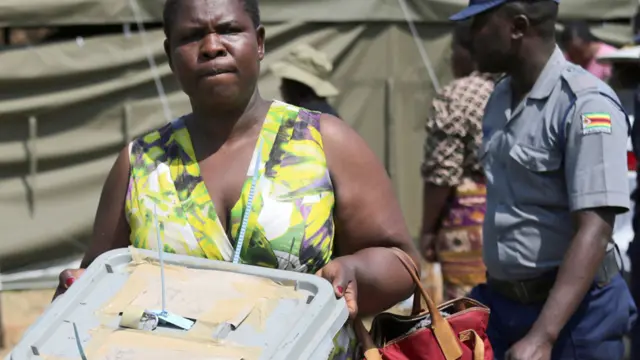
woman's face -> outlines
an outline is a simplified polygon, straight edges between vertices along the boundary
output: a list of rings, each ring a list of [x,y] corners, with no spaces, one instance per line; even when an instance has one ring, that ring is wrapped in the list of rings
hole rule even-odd
[[[589,65],[592,60],[594,55],[591,51],[591,43],[575,37],[566,46],[566,53],[569,60],[575,64],[585,67]]]
[[[165,42],[165,49],[173,71],[180,83],[184,92],[191,98],[192,103],[206,104],[210,106],[227,107],[248,102],[255,91],[260,69],[260,62],[264,56],[264,29],[260,26],[256,27],[244,9],[242,0],[185,0],[178,5],[171,24],[168,38]]]

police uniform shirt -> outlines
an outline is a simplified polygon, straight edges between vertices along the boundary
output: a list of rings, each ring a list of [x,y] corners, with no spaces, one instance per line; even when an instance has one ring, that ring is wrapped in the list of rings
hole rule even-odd
[[[601,207],[613,207],[619,212],[627,211],[629,206],[626,154],[628,127],[625,115],[618,105],[619,101],[611,88],[581,68],[566,61],[560,49],[556,48],[531,91],[512,111],[510,79],[506,78],[498,83],[487,105],[483,121],[483,144],[479,154],[487,179],[487,209],[483,231],[483,253],[489,276],[504,280],[522,280],[536,277],[560,265],[574,235],[571,213],[579,210]]]

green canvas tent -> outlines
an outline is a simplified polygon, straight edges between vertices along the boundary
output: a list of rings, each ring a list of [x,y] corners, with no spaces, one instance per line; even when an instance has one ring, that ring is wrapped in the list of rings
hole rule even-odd
[[[86,245],[102,185],[118,151],[134,137],[168,121],[163,103],[172,118],[187,113],[190,104],[172,76],[162,50],[163,32],[155,28],[142,34],[126,31],[104,35],[0,51],[0,222],[3,231],[0,243],[0,268],[4,274],[4,288],[52,286],[58,269],[50,262],[43,267],[52,269],[47,275],[34,262],[61,259],[75,261]],[[334,83],[343,91],[333,102],[341,115],[364,137],[389,171],[411,232],[417,234],[421,213],[421,183],[419,169],[424,138],[423,127],[437,83],[444,84],[451,79],[448,62],[451,26],[446,17],[464,6],[465,0],[408,0],[408,18],[416,22],[420,42],[424,47],[437,78],[435,82],[429,77],[397,0],[262,0],[261,8],[267,31],[267,53],[259,86],[264,96],[277,99],[278,80],[266,69],[297,43],[306,42],[326,52],[335,64]],[[124,29],[138,18],[151,23],[161,21],[162,0],[136,0],[139,11],[133,13],[130,0],[5,0],[0,3],[0,27],[122,24]],[[597,24],[596,33],[614,42],[623,43],[630,39],[630,20],[638,4],[627,0],[562,0],[562,18],[586,18]],[[28,264],[36,271],[22,277],[12,272]],[[166,96],[160,98],[155,78],[160,80]],[[609,20],[623,19],[612,26]]]
[[[3,0],[0,4],[0,26],[25,26],[99,24],[135,22],[130,0]],[[396,0],[261,0],[260,8],[266,22],[285,22],[294,20],[305,22],[373,22],[405,21],[405,17]],[[591,19],[596,21],[631,18],[636,11],[637,2],[630,0],[562,0],[560,5],[563,18]],[[447,17],[467,4],[468,0],[405,0],[410,8],[410,19],[422,22],[446,22]],[[140,13],[140,19],[146,22],[156,21],[161,18],[163,0],[136,0]]]

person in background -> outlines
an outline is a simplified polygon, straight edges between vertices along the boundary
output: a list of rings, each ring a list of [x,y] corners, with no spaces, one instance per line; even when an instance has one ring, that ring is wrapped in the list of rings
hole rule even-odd
[[[590,30],[588,24],[584,21],[573,21],[565,24],[565,27],[560,37],[560,45],[565,49],[565,57],[571,62],[582,67],[603,81],[607,81],[611,75],[611,65],[597,62],[598,57],[608,54],[617,50],[616,48],[602,42],[593,35]]]
[[[468,24],[460,24],[455,28],[452,45],[452,68],[455,80],[439,92],[433,103],[434,114],[427,121],[423,163],[421,169],[424,182],[423,214],[420,243],[422,254],[428,262],[441,262],[443,283],[443,301],[467,295],[475,285],[485,282],[485,269],[482,259],[482,224],[484,219],[486,187],[477,153],[482,141],[482,130],[481,123],[484,108],[494,86],[495,76],[477,71],[471,56],[471,45],[470,28]]]
[[[281,79],[280,92],[284,101],[293,105],[307,109],[339,117],[335,109],[328,103],[327,98],[338,95],[339,91],[329,80],[333,68],[332,64],[325,54],[306,44],[301,44],[296,46],[280,61],[271,66],[271,71]]]
[[[483,143],[480,158],[487,181],[487,203],[483,233],[483,257],[487,270],[487,283],[475,287],[470,296],[490,307],[491,313],[487,331],[496,359],[519,360],[579,359],[602,360],[623,359],[625,348],[623,339],[636,321],[637,311],[617,263],[612,234],[616,215],[628,211],[630,205],[626,158],[628,126],[626,116],[616,95],[610,87],[584,69],[567,61],[556,43],[555,28],[560,0],[470,0],[470,6],[450,19],[457,21],[472,19],[473,54],[480,70],[492,73],[503,72],[508,75],[497,83],[484,111],[483,124]]]
[[[612,62],[613,69],[610,84],[614,90],[620,94],[625,94],[627,105],[629,112],[634,114],[635,119],[640,119],[640,58],[635,59],[625,59],[624,61]],[[636,167],[636,183],[635,190],[632,194],[632,198],[635,208],[633,213],[632,222],[634,233],[634,239],[629,245],[627,252],[631,264],[629,284],[632,295],[637,306],[640,304],[640,200],[638,190],[640,187],[640,174]],[[640,359],[640,323],[637,323],[631,333],[631,355],[630,359]],[[633,150],[636,159],[640,159],[640,121],[634,121],[631,134]],[[632,161],[628,166],[633,166]]]
[[[637,51],[639,46],[626,46],[614,53],[599,58],[600,62],[612,64],[612,75],[608,83],[616,93],[629,114],[634,114],[635,119],[640,118],[640,59]],[[633,160],[640,158],[640,121],[634,121],[631,134],[632,149],[635,157],[628,160],[628,170],[632,172],[635,165],[636,170],[635,189],[631,195],[635,208],[631,216],[634,239],[629,244],[627,252],[631,266],[625,269],[631,293],[637,306],[640,302],[640,214],[638,192],[640,176],[637,172],[637,165]],[[630,359],[640,359],[640,326],[637,322],[631,333],[631,346]]]

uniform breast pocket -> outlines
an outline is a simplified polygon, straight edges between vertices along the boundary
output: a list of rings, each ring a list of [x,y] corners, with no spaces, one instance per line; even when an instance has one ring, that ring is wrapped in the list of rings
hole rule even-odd
[[[559,150],[549,147],[540,146],[536,147],[524,144],[516,144],[509,152],[509,183],[513,190],[514,196],[518,202],[540,205],[557,205],[564,197],[565,189],[563,179],[562,162],[562,156]]]

